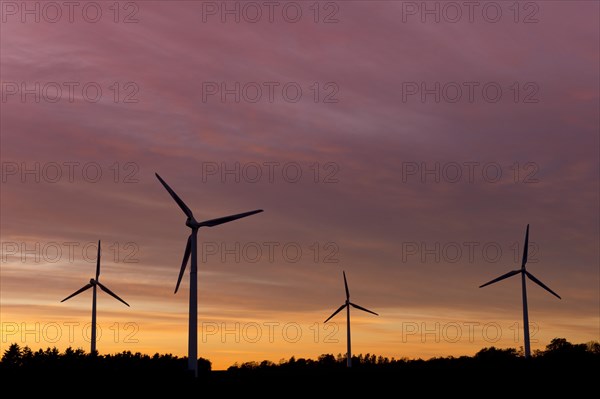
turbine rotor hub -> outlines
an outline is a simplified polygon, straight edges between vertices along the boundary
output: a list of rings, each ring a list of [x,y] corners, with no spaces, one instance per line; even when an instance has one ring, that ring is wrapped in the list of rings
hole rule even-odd
[[[95,279],[91,278],[90,280],[90,284],[92,285],[96,285],[97,281]]]

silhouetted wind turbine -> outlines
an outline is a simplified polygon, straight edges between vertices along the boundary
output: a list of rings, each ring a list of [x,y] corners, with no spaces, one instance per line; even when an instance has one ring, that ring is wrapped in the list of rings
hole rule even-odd
[[[561,300],[561,297],[526,270],[526,265],[528,257],[529,225],[527,225],[524,248],[521,268],[505,274],[480,286],[480,288],[487,286],[517,274],[521,273],[522,285],[523,317],[524,331],[524,343],[525,357],[530,358],[530,340],[529,329],[528,312],[526,288],[526,276],[531,280]]]
[[[199,227],[212,227],[262,212],[262,209],[252,211],[199,222],[195,219],[192,212],[187,206],[161,177],[156,172],[155,174],[158,179],[185,214],[187,216],[186,225],[191,229],[191,233],[188,238],[182,264],[174,293],[178,293],[177,292],[187,264],[191,253],[190,289],[189,304],[189,325],[188,348],[188,369],[193,372],[196,377],[198,373],[197,356],[197,235]]]
[[[90,279],[89,283],[77,291],[72,294],[61,301],[61,303],[93,287],[92,316],[91,350],[92,354],[96,353],[96,308],[97,286],[98,286],[105,292],[129,307],[130,305],[119,297],[109,289],[105,286],[99,282],[100,268],[100,261],[101,245],[99,240],[98,242],[98,250],[97,257],[96,274],[95,278]]]
[[[345,308],[347,309],[347,367],[351,367],[351,344],[350,321],[350,306],[363,311],[376,315],[378,314],[360,306],[351,302],[350,301],[350,296],[346,278],[345,272],[343,272],[345,288],[346,295],[346,299],[345,303],[341,306],[325,321],[325,323],[335,316],[338,313]]]

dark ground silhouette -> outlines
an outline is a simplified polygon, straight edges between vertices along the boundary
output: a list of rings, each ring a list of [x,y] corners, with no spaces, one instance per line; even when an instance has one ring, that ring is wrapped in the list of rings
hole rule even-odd
[[[50,380],[57,384],[85,383],[109,385],[127,383],[132,390],[163,388],[171,387],[172,382],[183,382],[178,388],[195,389],[241,389],[254,394],[267,393],[279,396],[296,396],[301,393],[316,393],[346,391],[355,393],[362,391],[374,393],[384,389],[393,389],[399,395],[409,393],[422,394],[428,397],[433,393],[464,394],[470,396],[486,397],[490,393],[547,393],[597,391],[600,368],[600,343],[573,344],[562,338],[554,338],[545,350],[535,352],[531,359],[525,359],[515,348],[499,349],[494,347],[484,348],[473,356],[433,358],[428,360],[416,359],[391,359],[370,354],[353,356],[352,369],[347,369],[344,355],[322,354],[317,360],[291,357],[278,363],[267,361],[236,364],[225,371],[211,371],[211,361],[200,358],[198,362],[199,376],[197,380],[190,378],[187,371],[187,358],[165,354],[145,355],[128,351],[110,355],[92,355],[80,349],[67,348],[64,353],[52,348],[35,351],[12,343],[4,353],[0,365],[0,379],[5,382]]]

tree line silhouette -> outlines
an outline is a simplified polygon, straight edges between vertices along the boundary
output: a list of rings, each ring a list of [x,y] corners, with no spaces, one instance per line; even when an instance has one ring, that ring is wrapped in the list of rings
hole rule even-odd
[[[353,369],[346,370],[346,360],[344,355],[322,354],[316,359],[297,358],[293,356],[287,360],[283,359],[276,363],[269,361],[236,363],[225,371],[211,373],[211,361],[202,358],[198,359],[199,372],[206,377],[211,374],[219,374],[215,381],[255,379],[265,375],[303,374],[344,373],[376,372],[381,374],[400,373],[404,376],[417,376],[423,373],[431,375],[441,372],[451,375],[456,370],[478,374],[488,370],[506,369],[515,371],[523,370],[544,372],[557,369],[574,371],[599,370],[600,362],[600,343],[593,341],[586,344],[573,344],[563,338],[555,338],[546,346],[545,350],[537,350],[531,359],[524,359],[522,349],[486,347],[482,349],[473,356],[447,357],[435,357],[427,360],[402,358],[398,359],[369,354],[353,356]],[[13,343],[4,351],[0,364],[0,372],[4,377],[64,375],[66,373],[73,376],[100,375],[115,377],[125,375],[129,378],[158,376],[163,379],[184,378],[190,377],[187,368],[187,358],[166,354],[147,355],[138,352],[124,351],[120,353],[103,355],[69,347],[61,353],[56,347],[32,351],[28,346],[20,347],[17,343]]]
[[[523,351],[512,348],[502,349],[491,346],[482,349],[473,356],[449,357],[435,357],[428,360],[402,358],[398,359],[379,356],[370,353],[352,356],[353,368],[366,369],[421,368],[455,364],[502,365],[517,364],[523,362]],[[600,343],[593,341],[586,344],[573,344],[563,338],[554,338],[545,350],[538,350],[534,352],[535,361],[539,363],[547,363],[566,360],[584,362],[600,362]],[[293,356],[288,360],[283,359],[276,363],[266,360],[259,363],[254,361],[235,364],[227,369],[231,372],[241,372],[249,370],[288,369],[330,369],[347,367],[345,355],[322,354],[316,360],[301,358],[297,359]]]

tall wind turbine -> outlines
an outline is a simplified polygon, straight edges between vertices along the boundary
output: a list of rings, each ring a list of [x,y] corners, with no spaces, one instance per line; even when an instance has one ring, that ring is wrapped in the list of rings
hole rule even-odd
[[[335,316],[338,313],[345,308],[347,309],[347,367],[352,367],[351,356],[351,343],[350,320],[350,306],[363,311],[376,315],[378,314],[351,302],[350,301],[350,296],[345,273],[343,270],[344,281],[346,296],[346,300],[344,304],[333,313],[325,322],[325,323]]]
[[[523,315],[524,339],[525,358],[530,358],[530,342],[529,327],[528,312],[526,286],[526,276],[531,280],[561,300],[561,297],[526,270],[526,265],[528,257],[529,227],[529,223],[527,226],[525,240],[524,249],[521,268],[507,273],[480,286],[480,288],[487,286],[517,274],[521,273],[522,287]]]
[[[188,369],[197,377],[198,373],[197,354],[197,239],[198,229],[202,227],[212,227],[262,212],[262,209],[252,211],[199,222],[195,219],[192,212],[187,206],[162,178],[155,172],[157,178],[182,210],[187,217],[186,224],[191,230],[191,234],[188,238],[182,263],[179,275],[175,289],[175,294],[177,292],[191,254],[190,288],[189,299],[189,324],[188,347]]]
[[[109,289],[105,286],[99,282],[100,268],[100,263],[101,245],[99,239],[98,243],[98,247],[96,271],[95,279],[91,278],[88,284],[64,299],[60,302],[63,302],[93,287],[92,314],[92,322],[91,345],[91,353],[94,354],[96,353],[96,309],[97,287],[98,286],[105,292],[129,307],[130,305],[119,297]]]

